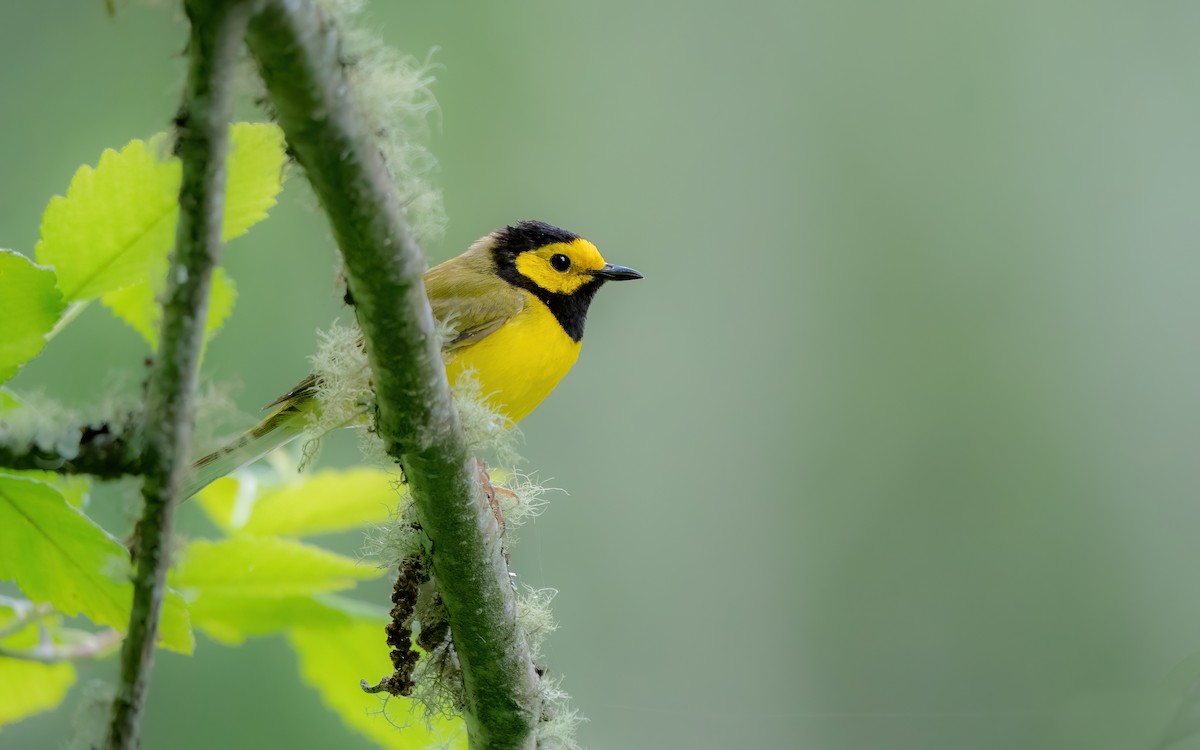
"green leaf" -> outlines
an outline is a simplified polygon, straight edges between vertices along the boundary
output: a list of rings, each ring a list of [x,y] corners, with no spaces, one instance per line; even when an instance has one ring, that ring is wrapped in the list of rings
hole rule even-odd
[[[213,274],[205,327],[204,342],[209,341],[223,326],[232,313],[234,305],[237,299],[237,288],[233,280],[222,267],[217,267]]]
[[[247,638],[284,632],[294,627],[328,627],[346,625],[355,621],[368,620],[376,623],[386,621],[387,613],[385,609],[333,594],[318,594],[305,597],[266,598],[233,596],[202,596],[190,605],[190,612],[194,626],[215,640],[230,645],[238,645]]]
[[[85,300],[146,279],[153,259],[164,257],[173,245],[181,171],[179,160],[170,157],[166,134],[158,134],[147,141],[133,140],[120,151],[105,150],[95,168],[85,165],[74,174],[65,197],[52,198],[42,218],[41,237],[35,251],[39,262],[55,266],[59,279],[59,289],[67,301]]]
[[[0,248],[0,322],[0,383],[11,378],[23,364],[38,354],[45,344],[46,338],[63,312],[65,305],[56,287],[56,277],[52,270],[38,266],[21,254]]]
[[[366,694],[360,688],[359,681],[364,678],[373,683],[392,670],[383,633],[384,620],[321,628],[295,628],[288,638],[298,656],[300,674],[304,681],[318,691],[324,703],[339,715],[345,723],[385,748],[397,750],[423,750],[433,747],[466,750],[467,736],[464,722],[458,718],[435,717],[427,722],[421,705],[410,699]]]
[[[229,533],[234,525],[233,518],[236,512],[238,490],[241,485],[240,481],[234,476],[224,476],[212,482],[197,494],[194,499],[214,523],[224,532]]]
[[[227,241],[246,233],[251,226],[265,218],[282,188],[286,158],[282,133],[275,125],[239,122],[232,126],[222,238]],[[105,293],[101,299],[117,316],[136,330],[156,349],[161,312],[157,301],[165,291],[168,255],[168,248],[150,260],[146,278],[128,286]],[[236,298],[236,289],[232,280],[221,267],[214,274],[206,323],[205,341],[209,341],[230,315]],[[177,217],[177,210],[171,219],[172,231]]]
[[[31,470],[6,470],[5,473],[30,478],[51,486],[60,492],[71,506],[81,509],[85,508],[89,499],[92,482],[89,476],[60,474],[51,471]]]
[[[162,290],[156,290],[156,286],[163,286],[146,281],[102,295],[102,301],[115,315],[133,328],[156,350],[159,337],[158,333],[161,322],[161,308],[158,302]],[[214,270],[205,327],[205,342],[209,341],[231,314],[237,296],[235,284],[221,266]],[[165,266],[156,277],[160,279],[166,274]]]
[[[235,499],[239,488],[238,479],[226,477],[205,489],[198,498],[201,505],[219,527],[228,533],[242,533],[260,535],[302,536],[341,531],[384,522],[393,514],[402,497],[395,487],[395,477],[379,469],[359,468],[343,471],[317,471],[302,482],[264,491],[254,501],[247,514],[244,508],[235,509]]]
[[[53,197],[42,217],[42,238],[36,246],[37,259],[58,269],[59,288],[66,301],[84,301],[99,298],[155,347],[161,314],[156,301],[166,287],[168,258],[175,241],[175,226],[179,219],[180,161],[169,154],[167,134],[160,132],[146,142],[134,139],[119,151],[105,150],[95,168],[80,167],[64,197]],[[262,122],[240,122],[230,128],[230,149],[227,164],[226,197],[221,234],[224,241],[238,237],[264,218],[282,189],[287,160],[281,128]],[[219,268],[212,287],[205,341],[218,330],[232,311],[236,296],[232,281]]]
[[[276,203],[286,177],[285,167],[287,159],[283,131],[272,123],[235,123],[231,128],[229,157],[227,161],[227,173],[222,238],[225,242],[244,234],[255,224],[267,218],[267,213]]]
[[[110,309],[115,316],[126,323],[141,335],[150,345],[152,349],[156,349],[158,341],[158,330],[161,320],[161,311],[158,301],[159,292],[155,291],[155,285],[148,280],[105,293],[101,298],[104,305]],[[159,277],[166,272],[165,265],[160,274],[156,271],[152,275]]]
[[[12,391],[4,387],[0,387],[0,413],[16,409],[20,405],[20,401]]]
[[[152,299],[163,286],[166,260],[174,244],[181,170],[179,160],[169,155],[167,134],[157,134],[147,141],[133,140],[120,151],[106,150],[95,168],[83,166],[74,175],[65,197],[52,198],[42,219],[42,236],[35,251],[39,262],[56,267],[61,293],[67,301],[91,299],[137,283],[151,286],[141,294]],[[282,132],[273,124],[240,123],[232,127],[222,238],[227,240],[245,233],[252,225],[265,217],[282,187],[285,161]]]
[[[124,632],[128,625],[132,596],[129,555],[123,546],[68,502],[56,488],[31,478],[0,473],[0,579],[12,579],[33,602],[51,602],[64,615],[73,616],[82,613],[97,624],[107,625]],[[175,592],[168,592],[163,608],[159,645],[189,654],[195,645],[183,600]]]
[[[73,666],[65,660],[51,665],[0,655],[0,726],[39,712],[55,708],[62,700],[76,677]],[[0,639],[0,647],[7,653],[33,654],[48,646],[52,650],[88,645],[96,647],[96,632],[63,627],[61,614],[53,613],[32,614],[33,602],[0,597],[0,632],[6,633]],[[93,652],[98,659],[119,647],[119,643],[106,642],[104,647]]]
[[[174,587],[190,592],[197,601],[207,596],[270,597],[301,596],[350,588],[356,580],[376,578],[384,572],[380,569],[302,542],[277,538],[240,537],[221,541],[197,540],[188,545],[181,556],[181,563],[172,571],[170,580]]]
[[[255,224],[267,217],[268,210],[274,206],[286,175],[284,168],[286,160],[282,131],[270,124],[238,123],[231,128],[231,148],[228,166],[222,240],[228,241],[244,234]],[[158,301],[165,289],[167,253],[153,262],[147,280],[104,294],[101,301],[117,316],[139,332],[154,349],[157,345],[161,311]],[[235,284],[222,267],[214,272],[205,331],[206,343],[220,329],[231,314],[237,296]]]
[[[28,716],[55,708],[60,704],[76,677],[74,667],[69,663],[44,664],[0,657],[0,726],[17,721]]]
[[[327,625],[347,622],[349,617],[362,617],[362,607],[340,598],[328,596],[324,593],[354,586],[356,580],[379,577],[382,570],[301,542],[276,538],[241,537],[217,542],[202,540],[193,541],[184,551],[180,565],[171,572],[169,581],[190,597],[190,612],[194,625],[218,641],[237,644],[247,637],[282,631],[295,624]]]

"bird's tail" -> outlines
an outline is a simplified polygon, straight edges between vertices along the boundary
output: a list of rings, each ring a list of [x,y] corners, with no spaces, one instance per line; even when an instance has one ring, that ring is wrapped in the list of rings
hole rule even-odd
[[[310,379],[271,405],[274,409],[268,416],[229,444],[201,458],[194,463],[185,477],[180,497],[184,499],[191,497],[216,480],[260,458],[304,434],[308,421],[307,413],[312,405]]]

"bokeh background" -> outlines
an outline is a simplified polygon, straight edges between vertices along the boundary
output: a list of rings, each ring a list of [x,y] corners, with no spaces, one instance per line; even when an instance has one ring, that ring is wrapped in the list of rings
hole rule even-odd
[[[587,717],[580,739],[588,748],[803,748],[815,750],[1200,747],[1186,687],[1200,675],[1200,418],[1197,284],[1200,280],[1200,5],[1096,0],[640,2],[417,2],[375,5],[371,25],[391,44],[420,57],[437,47],[439,113],[431,123],[450,222],[444,240],[427,248],[432,262],[454,255],[479,235],[517,218],[543,218],[591,237],[611,261],[642,269],[647,280],[606,289],[597,299],[580,365],[524,427],[527,464],[569,491],[525,532],[513,560],[523,582],[560,589],[548,660]],[[99,0],[7,4],[0,14],[0,245],[31,252],[44,204],[103,149],[166,128],[179,98],[185,28],[172,4],[120,3],[112,21]],[[236,313],[209,350],[204,372],[250,414],[304,374],[316,331],[347,315],[332,290],[333,244],[310,195],[294,178],[270,220],[227,248],[228,265],[242,292]],[[283,639],[261,639],[235,651],[201,640],[196,658],[160,655],[145,727],[145,748],[366,747],[300,683]],[[96,305],[13,383],[80,404],[138,383],[145,351],[139,338]],[[57,748],[68,738],[76,688],[62,713],[37,716],[0,733],[0,748]],[[357,457],[351,439],[330,447],[326,463],[348,465]],[[113,661],[87,666],[86,675],[112,678]]]

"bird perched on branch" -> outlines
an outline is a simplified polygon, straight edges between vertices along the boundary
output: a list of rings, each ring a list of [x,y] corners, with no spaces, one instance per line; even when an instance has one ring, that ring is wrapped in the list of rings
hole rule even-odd
[[[636,270],[607,263],[592,243],[566,230],[538,221],[523,221],[496,231],[475,242],[466,252],[427,271],[423,279],[434,317],[454,330],[441,349],[451,383],[462,372],[472,370],[490,404],[515,423],[526,417],[549,394],[578,358],[589,306],[597,290],[606,282],[643,278]],[[189,497],[217,479],[302,435],[316,404],[317,376],[311,375],[271,405],[268,416],[229,445],[196,461],[185,480],[182,497]]]

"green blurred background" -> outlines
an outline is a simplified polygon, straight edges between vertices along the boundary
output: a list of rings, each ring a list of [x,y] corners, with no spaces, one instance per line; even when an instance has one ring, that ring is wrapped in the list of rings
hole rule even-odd
[[[589,748],[811,748],[815,750],[1198,747],[1191,704],[1180,705],[1200,651],[1199,313],[1200,5],[1175,1],[759,2],[454,3],[377,3],[371,24],[393,46],[440,63],[433,140],[450,220],[445,240],[427,248],[432,262],[452,256],[481,234],[518,218],[543,218],[591,237],[611,261],[642,269],[647,280],[604,290],[593,309],[584,353],[575,370],[524,427],[528,465],[571,492],[523,532],[513,560],[522,582],[560,589],[548,660],[587,717],[580,739]],[[0,18],[0,245],[31,252],[44,204],[103,149],[166,128],[179,99],[185,27],[172,4],[122,3],[111,21],[99,0],[7,4]],[[295,178],[269,221],[228,247],[228,266],[242,293],[235,315],[208,350],[205,378],[233,386],[238,407],[250,414],[305,374],[316,330],[347,314],[332,291],[333,244],[311,197]],[[202,640],[195,658],[159,655],[146,719],[145,748],[366,747],[300,683],[283,639],[262,639],[236,651]],[[96,305],[14,382],[82,405],[113,388],[135,391],[145,350],[139,338]],[[72,732],[62,713],[35,717],[0,733],[2,748],[57,748]],[[355,461],[353,439],[326,453],[331,465]],[[85,667],[86,675],[112,678],[113,661]]]

